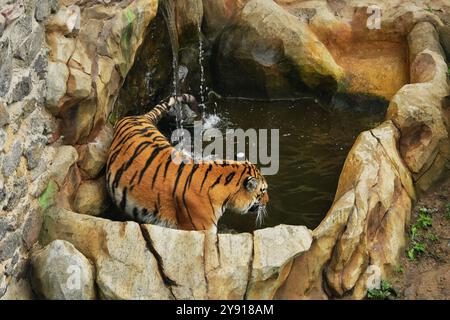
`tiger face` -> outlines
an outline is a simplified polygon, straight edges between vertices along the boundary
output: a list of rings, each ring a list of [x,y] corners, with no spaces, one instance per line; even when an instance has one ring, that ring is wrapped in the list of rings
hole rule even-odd
[[[267,212],[266,210],[266,206],[269,200],[267,189],[268,189],[268,185],[264,177],[256,170],[256,176],[249,175],[242,180],[242,185],[237,192],[233,194],[226,208],[235,213],[244,214],[257,214],[257,224],[261,224]]]

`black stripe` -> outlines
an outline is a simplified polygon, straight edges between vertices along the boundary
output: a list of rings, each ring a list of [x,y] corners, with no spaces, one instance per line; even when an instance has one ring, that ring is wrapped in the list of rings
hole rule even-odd
[[[152,179],[151,187],[153,190],[153,187],[157,178],[159,171],[162,165],[162,162],[160,162],[159,165],[158,165],[156,170]]]
[[[200,192],[202,189],[204,184],[209,173],[212,169],[212,164],[209,164],[209,166],[206,172],[201,185]]]
[[[124,211],[125,211],[127,200],[127,187],[125,187],[122,192],[122,198],[120,204],[120,208]]]
[[[146,171],[149,167],[153,161],[159,153],[161,151],[170,147],[170,145],[167,145],[153,149],[152,153],[151,154],[147,160],[140,174],[139,178],[138,183],[140,183]]]
[[[219,184],[222,177],[222,173],[211,186],[210,188],[212,189],[213,188],[218,184]]]
[[[172,161],[171,154],[171,152],[169,152],[170,154],[168,156],[165,166],[165,168],[163,176],[164,180],[166,177],[166,176],[168,169],[169,166]]]
[[[176,189],[179,182],[179,180],[183,172],[185,165],[185,163],[183,162],[181,162],[178,168],[177,173],[177,174],[173,190],[172,195],[173,196],[175,195]]]
[[[236,186],[238,186],[246,170],[245,166],[244,169],[243,169],[241,174],[236,184]]]
[[[231,172],[233,173],[228,174],[225,180],[225,186],[229,184],[231,182],[235,175],[235,172]]]

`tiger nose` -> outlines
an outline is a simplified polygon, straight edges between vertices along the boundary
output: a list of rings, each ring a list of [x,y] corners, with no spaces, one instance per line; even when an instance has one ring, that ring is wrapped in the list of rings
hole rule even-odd
[[[261,200],[261,203],[265,205],[266,204],[268,203],[269,199],[268,193],[266,192],[265,192]]]

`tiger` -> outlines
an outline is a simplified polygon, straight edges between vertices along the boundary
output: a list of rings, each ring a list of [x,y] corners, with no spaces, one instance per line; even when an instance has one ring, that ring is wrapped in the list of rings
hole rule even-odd
[[[113,202],[127,218],[142,224],[154,224],[170,228],[184,230],[208,230],[217,231],[218,221],[226,210],[240,214],[256,214],[258,223],[266,216],[266,206],[268,202],[268,185],[265,178],[254,164],[248,161],[222,160],[195,160],[175,148],[163,134],[158,130],[157,125],[165,114],[178,103],[196,106],[196,100],[192,95],[182,94],[156,105],[151,111],[143,115],[126,117],[117,122],[114,129],[114,134],[107,161],[106,170],[107,187]]]

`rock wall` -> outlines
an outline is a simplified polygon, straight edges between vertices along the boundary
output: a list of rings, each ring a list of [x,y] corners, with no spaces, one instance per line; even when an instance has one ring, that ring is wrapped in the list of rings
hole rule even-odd
[[[1,0],[0,5],[0,298],[30,298],[31,294],[27,281],[29,251],[38,237],[42,218],[38,200],[46,182],[42,175],[51,164],[55,148],[48,145],[53,141],[53,134],[56,129],[56,119],[45,109],[45,101],[47,82],[47,50],[45,46],[45,33],[44,20],[53,12],[57,11],[57,1],[9,1]]]

